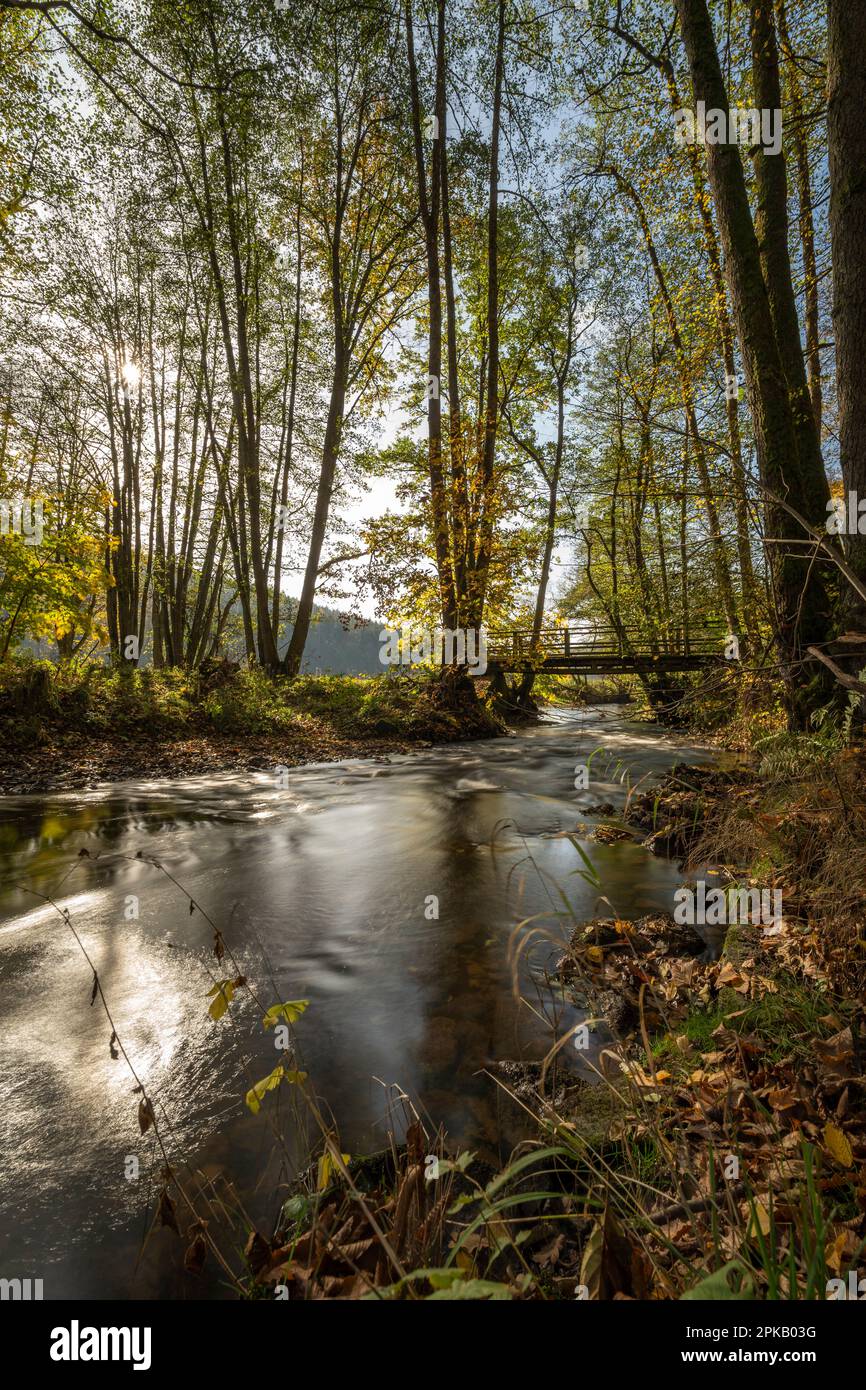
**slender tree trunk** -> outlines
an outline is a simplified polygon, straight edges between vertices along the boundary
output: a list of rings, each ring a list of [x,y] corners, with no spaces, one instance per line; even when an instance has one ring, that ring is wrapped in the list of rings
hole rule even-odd
[[[285,532],[285,509],[287,505],[289,480],[293,450],[301,322],[302,282],[302,210],[304,179],[304,153],[302,147],[296,230],[296,273],[294,290],[293,337],[290,371],[290,382],[286,428],[285,457],[283,467],[279,502],[281,522],[276,535],[272,624],[276,642],[279,636],[282,566]]]
[[[440,218],[442,142],[438,113],[444,105],[444,4],[438,7],[435,119],[432,135],[430,192],[428,196],[424,149],[424,130],[415,57],[412,0],[405,0],[405,14],[413,138],[419,206],[425,241],[429,319],[427,399],[428,425],[428,467],[430,482],[431,516],[439,586],[439,615],[444,626],[452,630],[456,625],[456,600],[449,539],[448,508],[443,466],[440,387],[442,372],[442,299],[439,257],[439,222]]]
[[[841,467],[846,490],[866,500],[866,119],[866,5],[848,0],[829,0],[828,82],[829,86],[829,157],[831,184],[830,221],[833,256],[834,321]],[[858,535],[848,539],[848,560],[858,577],[866,580],[866,536]]]
[[[690,601],[689,597],[687,532],[688,488],[690,473],[690,459],[689,448],[690,424],[686,416],[684,435],[682,486],[682,496],[680,514],[679,541],[681,574],[681,609],[683,628],[683,648],[687,655],[690,649]]]
[[[792,118],[790,125],[796,167],[799,210],[798,219],[804,276],[806,361],[809,389],[818,437],[822,438],[823,394],[821,368],[818,277],[815,233],[812,203],[812,186],[808,139],[804,124],[806,115],[797,65],[795,61],[788,30],[785,0],[776,0],[776,12],[781,50],[785,57],[785,85]]]
[[[648,253],[664,306],[669,330],[675,350],[683,404],[687,413],[695,447],[695,460],[705,500],[715,576],[726,620],[733,630],[737,625],[737,611],[725,547],[705,451],[699,430],[687,355],[666,277],[659,259],[651,229],[638,191],[614,166],[603,171],[612,175],[635,207]]]
[[[726,392],[726,404],[739,569],[744,625],[751,645],[755,645],[757,638],[757,594],[748,522],[748,494],[742,449],[742,439],[739,416],[738,392],[730,390]],[[691,171],[697,211],[700,216],[715,294],[716,313],[726,380],[733,383],[737,379],[733,332],[719,246],[698,145],[687,144],[685,148]],[[672,65],[663,61],[662,68],[666,76],[671,105],[675,112],[683,106]]]
[[[743,457],[737,394],[727,390],[726,398],[737,544],[744,626],[752,645],[757,637],[757,591],[749,536],[748,495]],[[696,207],[701,221],[715,292],[716,311],[726,378],[730,382],[736,380],[734,343],[717,235],[707,194],[699,146],[686,143],[685,150],[692,176]],[[619,11],[612,30],[661,72],[666,84],[673,112],[681,111],[683,103],[679,92],[674,65],[666,53],[653,54],[640,39],[623,27]]]
[[[557,432],[553,467],[548,476],[548,503],[542,559],[533,617],[531,640],[531,649],[534,654],[538,647],[543,627],[556,533],[558,502],[565,434],[565,396],[566,369],[557,379]],[[530,668],[523,676],[518,691],[518,703],[524,704],[528,703],[535,677],[534,669]]]
[[[303,584],[288,650],[283,664],[287,675],[294,676],[299,672],[313,611],[318,573],[327,526],[334,481],[339,453],[346,392],[342,349],[337,351],[328,417],[325,433],[320,474]]]
[[[443,275],[445,288],[447,365],[449,416],[449,456],[451,479],[451,506],[455,601],[455,627],[465,626],[468,597],[468,571],[469,499],[461,409],[457,346],[457,321],[450,210],[447,139],[447,107],[443,82],[437,89],[437,112],[441,142],[440,166],[442,195]],[[438,21],[439,43],[437,63],[445,74],[446,68],[445,27],[445,0],[438,0]]]
[[[814,515],[826,500],[826,483],[819,439],[806,373],[789,250],[788,187],[784,148],[777,154],[769,153],[760,145],[755,158],[758,201],[755,226],[776,338],[787,383],[800,461],[800,471],[807,496],[813,491],[809,515]],[[751,31],[754,83],[757,106],[762,110],[781,111],[781,87],[772,0],[751,0]]]
[[[481,458],[479,512],[479,548],[475,556],[470,621],[472,628],[482,624],[494,528],[494,484],[496,443],[499,413],[499,282],[498,237],[499,161],[503,80],[504,76],[505,0],[499,0],[490,152],[488,211],[487,274],[487,370],[483,445]]]

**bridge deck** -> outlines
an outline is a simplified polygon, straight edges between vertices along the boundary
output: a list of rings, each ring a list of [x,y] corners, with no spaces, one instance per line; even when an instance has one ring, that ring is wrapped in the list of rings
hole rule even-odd
[[[531,667],[543,671],[582,674],[661,674],[698,670],[723,659],[726,628],[723,623],[708,623],[685,632],[682,628],[674,629],[652,641],[635,629],[616,630],[612,627],[596,627],[590,632],[563,627],[542,630],[537,645],[533,646],[531,631],[490,632],[487,641],[488,668],[493,665],[506,672],[523,671]]]

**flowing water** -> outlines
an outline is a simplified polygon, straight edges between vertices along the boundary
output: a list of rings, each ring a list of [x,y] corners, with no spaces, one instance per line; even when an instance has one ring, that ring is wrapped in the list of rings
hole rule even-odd
[[[244,1092],[280,1059],[255,1007],[237,995],[228,1017],[214,1023],[207,1013],[212,979],[236,973],[213,957],[213,930],[190,897],[217,923],[237,962],[264,1001],[309,999],[296,1029],[305,1069],[338,1125],[343,1149],[354,1154],[383,1148],[394,1116],[392,1085],[401,1088],[456,1140],[493,1157],[508,1155],[499,1095],[484,1068],[502,1060],[539,1059],[576,1018],[546,978],[576,920],[670,910],[678,869],[630,841],[605,846],[586,839],[598,822],[580,809],[603,801],[622,805],[628,784],[707,755],[611,707],[560,712],[516,737],[293,770],[284,788],[269,774],[112,785],[88,792],[3,799],[0,816],[3,873],[0,888],[0,1276],[43,1278],[46,1297],[220,1296],[213,1274],[199,1282],[179,1270],[177,1236],[161,1229],[138,1256],[160,1182],[153,1132],[140,1136],[134,1082],[122,1057],[110,1056],[111,1027],[98,1000],[91,1004],[92,973],[81,947],[96,967],[118,1037],[169,1135],[172,1159],[235,1182],[253,1218],[268,1224],[276,1211],[273,1119],[285,1091],[268,1096],[257,1118],[244,1105]],[[576,828],[602,882],[601,891],[576,871],[584,866],[567,834]],[[588,790],[575,790],[575,766],[595,751]],[[538,927],[521,956],[514,990],[513,946]]]

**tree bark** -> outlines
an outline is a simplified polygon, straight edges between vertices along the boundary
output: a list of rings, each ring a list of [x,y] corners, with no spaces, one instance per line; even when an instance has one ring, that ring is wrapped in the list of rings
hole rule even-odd
[[[450,209],[447,138],[447,107],[443,82],[437,93],[437,113],[442,144],[440,161],[443,246],[443,275],[445,288],[447,368],[449,417],[449,449],[453,559],[455,599],[455,627],[465,626],[468,595],[468,569],[469,499],[461,409],[457,346],[457,320]],[[439,43],[436,62],[446,71],[445,22],[445,0],[438,0],[439,19],[438,23]]]
[[[812,524],[825,524],[829,490],[823,472],[802,472],[820,461],[821,456],[801,459],[797,431],[753,221],[739,148],[730,144],[706,144],[709,179],[725,254],[735,318],[746,372],[761,480],[765,488],[797,505]],[[816,692],[804,692],[799,680],[799,662],[804,648],[823,639],[830,624],[830,607],[824,577],[819,567],[810,565],[801,545],[779,544],[789,532],[789,519],[783,508],[768,495],[765,507],[769,560],[776,608],[775,623],[781,672],[786,683],[790,727],[806,726]],[[728,99],[706,0],[675,0],[696,101],[729,114]]]
[[[818,432],[806,375],[789,249],[788,186],[785,148],[773,155],[759,145],[755,157],[758,202],[755,227],[774,328],[790,400],[805,496],[811,496],[811,512],[816,516],[826,500],[827,487]],[[752,46],[754,87],[757,106],[762,110],[781,111],[781,87],[772,0],[752,0],[750,29]]]
[[[673,302],[642,201],[637,190],[614,166],[601,170],[611,175],[629,198],[636,210],[647,250],[665,310],[668,327],[676,355],[682,400],[688,419],[695,448],[695,459],[706,505],[715,575],[726,620],[733,630],[737,624],[737,611],[726,552],[704,446],[700,435],[689,373],[687,356]]]
[[[833,317],[835,340],[841,469],[846,489],[866,499],[866,119],[866,6],[847,0],[829,0],[828,63],[829,112],[830,219],[833,259]],[[866,581],[866,535],[848,538],[848,561],[857,575]]]
[[[337,350],[334,374],[323,446],[321,467],[304,577],[291,637],[283,665],[286,674],[293,677],[299,672],[311,620],[321,555],[325,537],[341,440],[346,390],[345,373],[342,350]]]
[[[428,468],[430,483],[431,518],[439,586],[439,615],[445,628],[456,628],[456,603],[448,524],[448,507],[443,465],[440,386],[442,371],[442,296],[439,257],[439,224],[440,220],[442,141],[438,114],[444,105],[444,4],[438,6],[435,117],[430,164],[430,190],[428,195],[423,139],[424,134],[414,42],[412,0],[405,0],[405,11],[413,138],[419,206],[425,242],[429,315],[427,401],[428,427]]]
[[[475,558],[469,621],[473,628],[482,624],[493,538],[494,479],[496,443],[499,413],[499,319],[498,210],[499,186],[499,157],[504,70],[505,0],[499,0],[489,167],[487,263],[487,364],[483,439],[480,474],[479,523],[479,546]]]
[[[776,12],[780,45],[786,61],[785,84],[792,117],[792,139],[796,167],[799,210],[798,221],[804,277],[806,361],[809,389],[819,442],[821,438],[823,418],[823,393],[821,367],[818,278],[815,231],[812,204],[812,182],[809,158],[809,146],[804,124],[806,114],[798,71],[790,41],[785,0],[776,0]]]

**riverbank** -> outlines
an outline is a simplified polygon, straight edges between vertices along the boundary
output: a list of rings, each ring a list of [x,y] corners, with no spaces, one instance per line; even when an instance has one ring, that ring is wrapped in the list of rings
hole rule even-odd
[[[251,1292],[285,1282],[289,1297],[408,1297],[504,1299],[818,1299],[855,1297],[866,1240],[866,803],[866,750],[855,749],[820,759],[789,743],[759,770],[676,766],[608,819],[641,836],[648,852],[681,858],[685,886],[711,874],[729,890],[770,888],[781,893],[782,913],[767,924],[744,917],[718,934],[717,950],[708,952],[707,929],[659,912],[630,922],[610,917],[576,925],[558,970],[559,981],[584,1020],[561,1037],[544,1062],[492,1067],[489,1079],[534,1121],[535,1134],[495,1173],[465,1149],[459,1156],[417,1123],[375,1193],[389,1257],[373,1225],[357,1210],[356,1174],[348,1169],[289,1230],[282,1220],[272,1241],[259,1240]],[[361,1242],[355,1268],[329,1241],[337,1223]],[[577,1080],[566,1061],[573,1047],[588,1059],[594,1078]]]
[[[565,1124],[585,1139],[592,1169],[604,1155],[610,1175],[606,1204],[618,1223],[618,1241],[633,1257],[626,1268],[605,1233],[598,1237],[597,1296],[806,1299],[837,1296],[862,1261],[866,1232],[866,1039],[862,1020],[866,983],[866,751],[860,748],[820,758],[812,740],[787,739],[759,769],[730,772],[678,766],[627,807],[625,821],[648,832],[651,847],[682,857],[685,887],[694,890],[713,873],[727,891],[727,928],[716,929],[722,959],[706,961],[709,928],[667,915],[631,923],[602,921],[576,928],[561,969],[564,976],[604,1021],[609,1044],[600,1054],[601,1093],[610,1113],[600,1141],[587,1136],[579,1096],[571,1112],[543,1122],[556,1133]],[[756,889],[778,892],[782,913],[766,923],[733,911],[733,894]],[[599,1133],[598,1105],[589,1128]],[[587,1197],[595,1180],[585,1175]]]
[[[573,1168],[574,1198],[588,1218],[602,1200],[606,1216],[591,1223],[582,1249],[578,1284],[589,1285],[589,1296],[793,1299],[848,1297],[866,1244],[866,860],[866,749],[832,752],[812,737],[769,738],[752,766],[726,770],[678,766],[628,802],[622,821],[645,835],[647,849],[680,859],[685,889],[695,893],[710,880],[724,889],[728,926],[690,925],[686,913],[578,925],[561,966],[561,976],[600,1029],[597,1087],[567,1095],[559,1109],[539,1087],[535,1099],[542,1133],[579,1150]],[[764,923],[732,906],[754,890],[778,894],[779,916]]]
[[[171,779],[221,772],[243,773],[353,758],[371,758],[435,744],[501,736],[506,726],[465,684],[439,681],[430,676],[396,672],[376,677],[301,676],[291,681],[227,663],[210,663],[199,671],[111,669],[104,666],[62,667],[40,662],[20,661],[0,666],[0,791],[10,794],[79,789],[113,781]]]

